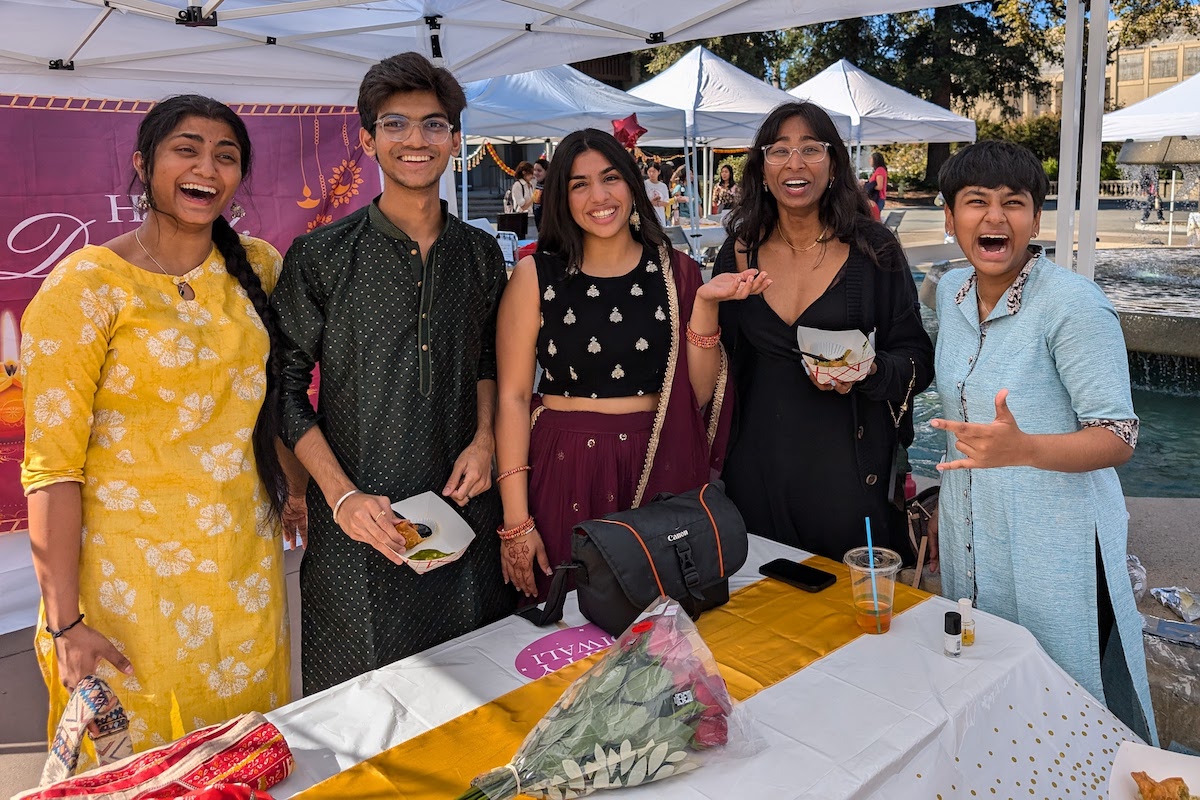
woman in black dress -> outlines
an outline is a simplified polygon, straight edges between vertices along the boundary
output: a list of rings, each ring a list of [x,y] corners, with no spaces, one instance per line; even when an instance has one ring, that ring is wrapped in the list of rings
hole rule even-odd
[[[741,181],[741,201],[725,222],[729,235],[717,259],[715,274],[757,268],[769,270],[775,282],[762,294],[720,306],[720,325],[732,362],[737,398],[732,442],[723,475],[729,494],[745,517],[749,531],[838,560],[848,549],[865,543],[864,517],[871,517],[875,545],[897,548],[904,539],[904,516],[893,498],[904,477],[896,474],[898,448],[912,443],[912,397],[931,384],[934,349],[921,323],[916,289],[903,250],[894,236],[871,217],[869,204],[831,119],[820,107],[809,103],[787,103],[775,109],[760,126]],[[876,358],[869,375],[857,382],[820,386],[811,378],[798,350],[796,327],[875,332]]]

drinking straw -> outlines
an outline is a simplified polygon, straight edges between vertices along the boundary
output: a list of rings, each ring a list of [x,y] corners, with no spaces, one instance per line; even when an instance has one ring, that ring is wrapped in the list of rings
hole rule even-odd
[[[877,633],[882,633],[876,579],[874,568],[874,554],[871,529],[871,524],[869,516],[865,518],[867,544],[871,586],[876,621]]]

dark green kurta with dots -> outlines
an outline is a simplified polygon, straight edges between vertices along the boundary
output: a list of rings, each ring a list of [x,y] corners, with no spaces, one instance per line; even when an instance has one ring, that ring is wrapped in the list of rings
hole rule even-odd
[[[495,240],[442,211],[447,224],[424,261],[415,242],[386,218],[375,203],[341,220],[297,239],[287,253],[281,278],[272,298],[283,335],[284,440],[291,448],[314,424],[319,426],[343,469],[360,490],[398,500],[428,491],[442,492],[456,459],[472,440],[477,426],[477,381],[495,378],[495,330],[498,301],[506,281],[503,259]],[[498,540],[494,532],[503,516],[495,487],[458,510],[479,536],[460,560],[422,575],[393,563],[369,545],[352,540],[333,522],[332,513],[314,482],[308,491],[309,536],[300,571],[302,606],[302,669],[305,695],[319,691],[474,629],[509,613],[517,602],[514,590],[502,583]],[[314,411],[306,394],[313,363],[321,364],[318,409]]]

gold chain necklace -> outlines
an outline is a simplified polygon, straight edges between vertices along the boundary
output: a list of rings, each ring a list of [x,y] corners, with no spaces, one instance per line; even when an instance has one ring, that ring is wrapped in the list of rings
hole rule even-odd
[[[178,280],[179,276],[175,276],[168,272],[150,252],[140,238],[138,229],[134,229],[134,233],[135,239],[145,254],[163,274],[171,278],[175,282],[177,291],[179,295],[182,299],[186,299],[185,290],[192,290],[186,280]]]
[[[823,228],[821,234],[815,239],[813,243],[803,248],[799,248],[790,242],[784,233],[781,225],[777,223],[776,230],[782,239],[789,248],[795,252],[806,252],[814,248],[816,245],[825,243],[827,241],[826,237],[828,232],[828,227]]]

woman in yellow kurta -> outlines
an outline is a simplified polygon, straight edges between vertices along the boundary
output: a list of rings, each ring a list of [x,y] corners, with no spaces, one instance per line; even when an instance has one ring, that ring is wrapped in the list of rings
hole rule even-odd
[[[288,618],[278,519],[288,489],[275,448],[277,404],[271,404],[267,366],[270,347],[268,297],[281,267],[280,255],[266,242],[237,235],[222,215],[250,165],[250,142],[244,125],[229,107],[206,98],[183,95],[160,103],[141,121],[134,166],[145,189],[146,220],[136,231],[69,255],[49,275],[21,321],[27,440],[22,478],[29,501],[30,530],[43,607],[35,646],[50,693],[50,727],[55,727],[73,687],[87,673],[105,677],[127,707],[135,750],[146,749],[250,710],[266,711],[289,701],[290,676]]]

